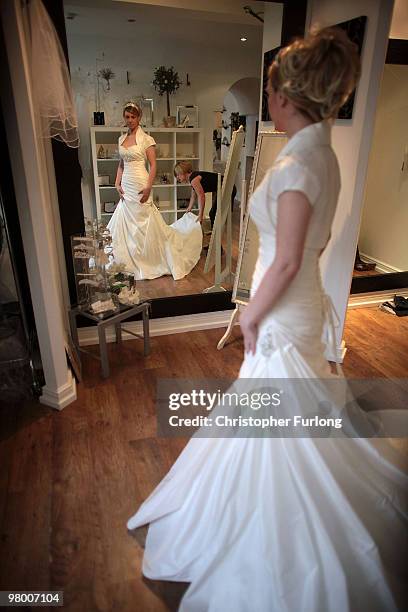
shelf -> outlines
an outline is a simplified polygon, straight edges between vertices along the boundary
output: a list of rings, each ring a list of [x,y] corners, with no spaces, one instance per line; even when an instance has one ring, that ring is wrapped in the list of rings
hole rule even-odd
[[[144,130],[145,131],[149,133],[155,132],[170,133],[200,133],[202,130],[202,128],[187,128],[173,127],[169,128],[161,127],[145,127]]]
[[[174,178],[172,170],[175,164],[182,160],[190,161],[194,169],[201,167],[202,161],[203,145],[202,138],[203,128],[169,128],[150,126],[142,126],[145,132],[152,135],[157,143],[156,158],[158,165],[156,181],[160,181],[160,174],[167,173],[169,180],[168,184],[158,182],[152,186],[152,197],[160,200],[159,211],[167,223],[171,223],[186,212],[186,208],[180,209],[177,202],[190,196],[191,186],[187,184],[178,184]],[[91,142],[91,150],[93,165],[96,217],[101,217],[107,224],[113,213],[104,212],[104,201],[117,201],[120,197],[114,184],[98,185],[98,175],[109,175],[110,180],[115,179],[112,173],[116,174],[116,169],[122,159],[117,154],[117,139],[122,134],[126,134],[127,130],[122,126],[91,126],[90,132]],[[98,157],[98,149],[102,146],[107,157]]]

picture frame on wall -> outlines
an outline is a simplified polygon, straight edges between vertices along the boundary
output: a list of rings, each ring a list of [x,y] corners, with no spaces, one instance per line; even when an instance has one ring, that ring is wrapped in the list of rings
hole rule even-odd
[[[263,70],[262,98],[262,122],[272,121],[269,115],[268,102],[268,96],[266,90],[267,85],[268,81],[268,71],[270,66],[275,58],[275,57],[282,47],[280,46],[264,53]]]
[[[176,123],[178,127],[195,128],[199,128],[198,117],[198,106],[192,105],[186,105],[182,106],[177,106]]]
[[[356,44],[360,58],[361,58],[362,50],[364,41],[367,18],[367,16],[362,16],[333,25],[344,30],[352,42]],[[337,119],[351,119],[353,115],[353,112],[355,96],[356,91],[354,91],[345,104],[340,108]]]

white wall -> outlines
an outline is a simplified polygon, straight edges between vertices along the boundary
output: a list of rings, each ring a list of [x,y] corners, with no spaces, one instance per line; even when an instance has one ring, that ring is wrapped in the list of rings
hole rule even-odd
[[[259,40],[252,40],[249,48],[242,44],[237,36],[232,39],[230,31],[223,40],[222,29],[227,30],[228,26],[220,25],[220,35],[207,40],[206,36],[192,38],[191,33],[187,36],[179,24],[166,28],[158,25],[156,31],[143,27],[138,30],[135,23],[134,38],[125,37],[121,39],[96,36],[90,30],[86,36],[75,35],[67,21],[67,31],[73,89],[77,95],[81,140],[81,160],[85,173],[84,206],[86,215],[91,212],[90,165],[89,130],[95,105],[95,58],[105,56],[98,66],[110,66],[117,76],[111,82],[111,92],[101,92],[101,108],[105,113],[105,124],[122,125],[121,113],[124,102],[141,94],[154,98],[155,124],[161,121],[166,112],[165,97],[159,97],[151,85],[154,68],[159,65],[174,65],[184,83],[188,72],[191,83],[190,87],[183,85],[171,98],[171,113],[176,114],[176,105],[193,104],[198,105],[200,126],[204,128],[205,151],[204,156],[204,169],[212,170],[213,147],[212,134],[214,127],[214,111],[221,110],[225,95],[233,83],[244,77],[258,77],[260,64],[261,28],[255,28]],[[126,81],[126,70],[130,75],[130,86]],[[207,23],[201,29],[209,28]]]
[[[333,130],[333,146],[339,160],[342,180],[342,186],[330,243],[322,259],[322,273],[325,289],[332,299],[341,321],[336,334],[339,352],[342,338],[353,269],[361,216],[368,161],[372,140],[377,99],[385,60],[393,4],[390,0],[316,0],[310,0],[309,13],[312,25],[328,26],[349,19],[363,15],[368,17],[365,39],[362,56],[362,75],[357,92],[352,120],[337,120]]]
[[[408,65],[385,65],[376,117],[374,135],[369,164],[362,221],[359,237],[359,248],[360,252],[396,271],[408,270],[408,119]]]

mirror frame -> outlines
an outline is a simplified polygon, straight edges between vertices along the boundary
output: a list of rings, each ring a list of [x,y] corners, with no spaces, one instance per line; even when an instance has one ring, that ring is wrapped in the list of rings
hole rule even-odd
[[[82,173],[78,158],[78,151],[67,147],[55,140],[52,144],[61,223],[70,298],[72,305],[76,302],[75,280],[71,255],[70,236],[74,234],[80,234],[84,232],[84,224],[81,185],[81,179]],[[234,309],[232,291],[204,294],[204,293],[170,297],[156,298],[152,300],[151,318],[169,317],[190,314],[195,314]],[[281,44],[288,44],[293,37],[302,36],[305,30],[307,7],[307,0],[283,0],[282,31]],[[69,68],[69,61],[63,0],[42,0],[56,28]],[[268,2],[275,2],[278,0],[264,0]]]

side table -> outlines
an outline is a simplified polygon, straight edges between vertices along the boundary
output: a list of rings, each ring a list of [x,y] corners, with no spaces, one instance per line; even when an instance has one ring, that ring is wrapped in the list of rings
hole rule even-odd
[[[78,352],[86,353],[101,361],[102,375],[105,378],[109,376],[109,365],[107,352],[106,333],[106,328],[112,325],[115,325],[116,342],[121,344],[122,338],[122,331],[144,340],[144,355],[147,356],[150,352],[149,319],[149,314],[150,302],[143,302],[133,306],[127,306],[121,305],[119,310],[101,317],[78,307],[71,308],[69,311],[69,317],[71,333],[73,341]],[[99,343],[100,357],[79,346],[78,332],[77,327],[77,315],[83,316],[96,323],[98,333]],[[143,336],[122,328],[121,323],[127,319],[142,312],[143,322]]]

